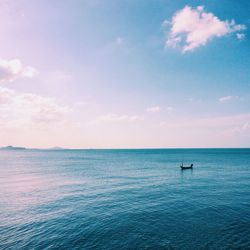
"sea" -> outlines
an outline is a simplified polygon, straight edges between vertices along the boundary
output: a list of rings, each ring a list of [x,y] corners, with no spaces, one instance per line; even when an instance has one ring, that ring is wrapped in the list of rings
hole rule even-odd
[[[103,249],[107,250],[142,249],[250,249],[250,149],[167,149],[65,150],[25,150],[0,150],[0,249]],[[194,164],[193,169],[181,170],[180,166],[182,159],[185,165]]]

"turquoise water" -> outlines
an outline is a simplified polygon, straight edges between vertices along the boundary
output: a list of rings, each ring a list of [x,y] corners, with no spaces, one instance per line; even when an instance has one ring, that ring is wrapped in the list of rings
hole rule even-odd
[[[58,151],[34,150],[0,151],[0,249],[250,249],[250,149],[162,149],[157,150],[62,150]],[[194,169],[181,171],[179,167],[182,156],[187,164],[194,163]]]

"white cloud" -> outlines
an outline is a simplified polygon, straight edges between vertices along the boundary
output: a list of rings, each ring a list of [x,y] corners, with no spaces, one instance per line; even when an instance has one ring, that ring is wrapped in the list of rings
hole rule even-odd
[[[108,123],[125,122],[132,122],[143,121],[144,119],[144,117],[143,116],[133,115],[123,115],[111,114],[112,113],[104,115],[98,117],[94,120],[89,123],[91,124]]]
[[[37,125],[41,126],[63,121],[65,114],[71,110],[67,107],[57,104],[55,100],[51,98],[43,97],[39,95],[29,93],[25,93],[17,92],[13,90],[6,88],[0,87],[0,127],[10,128],[14,128],[22,126],[30,126]]]
[[[222,21],[216,16],[212,13],[205,11],[203,6],[198,6],[197,8],[193,8],[189,6],[185,6],[185,7],[177,12],[176,13],[169,24],[171,27],[166,42],[167,46],[175,48],[180,46],[183,52],[191,51],[198,47],[206,44],[210,40],[216,37],[222,37],[228,34],[245,30],[247,26],[243,25],[237,25],[234,20],[228,21],[229,20]],[[237,33],[237,38],[242,37],[245,35],[242,33]],[[169,23],[166,21],[164,21],[164,26]]]
[[[237,33],[236,35],[239,41],[240,40],[244,40],[245,38],[245,34],[243,33]]]
[[[7,61],[7,60],[0,59],[0,82],[8,81],[10,82],[20,77],[28,77],[30,78],[36,75],[38,72],[36,69],[30,66],[24,66],[19,59],[15,59]]]
[[[236,96],[224,96],[220,98],[219,97],[219,102],[224,103],[229,102],[235,99],[238,99],[240,97]]]
[[[158,106],[152,106],[154,107],[150,107],[146,109],[147,112],[156,113],[156,112],[160,112],[161,110],[162,109]]]

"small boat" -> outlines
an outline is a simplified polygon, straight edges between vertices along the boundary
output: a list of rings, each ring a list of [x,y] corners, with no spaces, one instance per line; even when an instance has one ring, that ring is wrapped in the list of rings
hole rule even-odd
[[[193,164],[192,164],[189,166],[183,166],[183,162],[181,166],[180,165],[181,170],[192,169],[193,169]]]

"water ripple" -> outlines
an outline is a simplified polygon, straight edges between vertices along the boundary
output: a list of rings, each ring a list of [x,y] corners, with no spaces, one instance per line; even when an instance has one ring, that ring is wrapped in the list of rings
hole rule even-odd
[[[0,249],[160,249],[250,249],[250,160],[250,150],[246,149],[239,150],[225,149],[179,150],[65,150],[59,151],[27,150],[20,152],[0,152],[0,167],[1,171],[0,180]],[[195,168],[191,171],[180,171],[178,165],[184,154],[186,161],[194,162]]]

